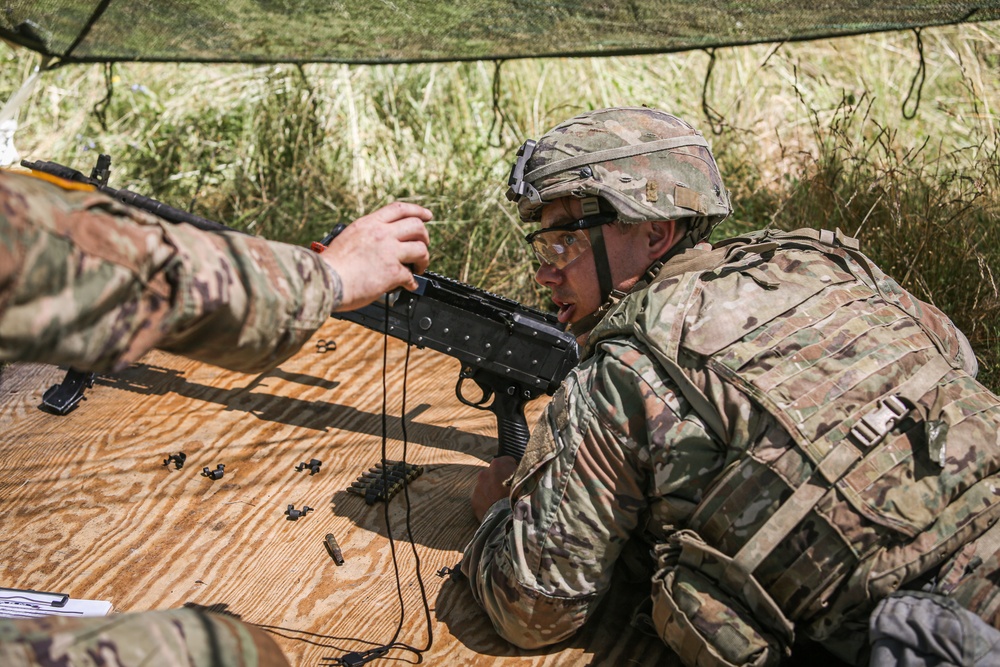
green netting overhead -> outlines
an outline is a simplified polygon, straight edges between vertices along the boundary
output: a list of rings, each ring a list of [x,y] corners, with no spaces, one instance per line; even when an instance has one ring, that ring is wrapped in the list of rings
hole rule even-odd
[[[806,39],[972,21],[1000,20],[1000,0],[978,2],[835,0],[201,0],[0,0],[0,36],[66,62],[123,61],[280,62],[337,62],[360,63],[487,59],[566,55],[602,55],[663,52],[728,45]]]

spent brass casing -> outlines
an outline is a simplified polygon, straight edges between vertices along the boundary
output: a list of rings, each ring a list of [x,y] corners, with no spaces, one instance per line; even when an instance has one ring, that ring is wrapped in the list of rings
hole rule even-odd
[[[329,533],[325,538],[324,543],[328,551],[336,564],[339,566],[344,564],[344,560],[341,549],[333,534]]]

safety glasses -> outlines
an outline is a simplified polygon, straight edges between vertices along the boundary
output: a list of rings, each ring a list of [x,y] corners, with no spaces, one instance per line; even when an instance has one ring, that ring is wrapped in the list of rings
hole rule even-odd
[[[525,236],[526,242],[531,246],[538,261],[552,266],[558,269],[563,269],[584,253],[591,247],[589,236],[585,230],[610,223],[617,219],[616,213],[598,213],[569,223],[538,230]]]

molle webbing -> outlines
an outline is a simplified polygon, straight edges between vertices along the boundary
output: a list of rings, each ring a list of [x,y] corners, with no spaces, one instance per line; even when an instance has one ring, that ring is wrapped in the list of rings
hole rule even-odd
[[[873,577],[889,570],[902,583],[941,563],[953,545],[974,537],[1000,504],[981,480],[1000,462],[1000,444],[964,425],[947,454],[933,448],[933,422],[941,418],[945,436],[977,410],[998,410],[995,397],[968,393],[976,382],[961,371],[950,336],[954,327],[941,313],[915,300],[857,251],[857,242],[839,233],[802,230],[796,232],[755,234],[719,244],[712,250],[691,249],[668,261],[639,302],[620,311],[634,313],[634,323],[612,313],[608,325],[597,328],[593,341],[621,334],[634,334],[674,381],[680,393],[723,444],[748,449],[703,497],[687,525],[712,545],[734,555],[726,577],[759,581],[792,619],[831,619],[827,625],[810,625],[810,635],[819,638],[866,602],[840,593],[876,555],[879,559]],[[917,558],[906,544],[931,530],[935,536],[935,555]],[[752,414],[770,414],[772,431],[783,438],[760,441]],[[972,441],[983,442],[974,467],[958,465]],[[963,488],[974,489],[967,506],[955,501]],[[940,490],[935,485],[939,470],[943,480]]]
[[[746,543],[734,557],[733,564],[749,576],[815,507],[823,496],[861,457],[859,449],[846,437],[838,443],[819,463],[815,473],[795,491],[755,534],[748,538]],[[943,358],[937,357],[901,386],[892,395],[903,399],[905,404],[914,405],[920,397],[929,392],[953,368]]]

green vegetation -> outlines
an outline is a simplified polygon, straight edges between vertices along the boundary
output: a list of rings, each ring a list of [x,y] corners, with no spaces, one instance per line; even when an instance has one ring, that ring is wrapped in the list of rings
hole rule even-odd
[[[541,306],[545,300],[531,280],[532,260],[519,237],[527,231],[503,197],[510,160],[519,144],[582,110],[621,104],[645,104],[666,109],[703,128],[717,155],[737,210],[714,237],[762,227],[838,227],[861,238],[863,250],[917,296],[942,308],[967,333],[981,360],[981,380],[1000,389],[1000,160],[997,110],[1000,105],[1000,25],[987,23],[922,31],[926,74],[915,118],[907,121],[902,110],[919,64],[914,33],[889,33],[808,43],[744,47],[717,51],[704,102],[713,120],[707,120],[701,96],[710,57],[702,52],[625,58],[512,61],[502,64],[495,103],[493,63],[350,66],[118,65],[113,68],[113,94],[100,114],[93,110],[107,94],[104,67],[68,67],[46,73],[21,115],[17,146],[25,158],[57,160],[88,172],[99,151],[113,155],[112,183],[271,238],[302,244],[395,198],[417,201],[436,211],[432,230],[433,270]],[[36,64],[35,55],[0,48],[0,99],[7,99]],[[915,88],[905,111],[914,111]]]

